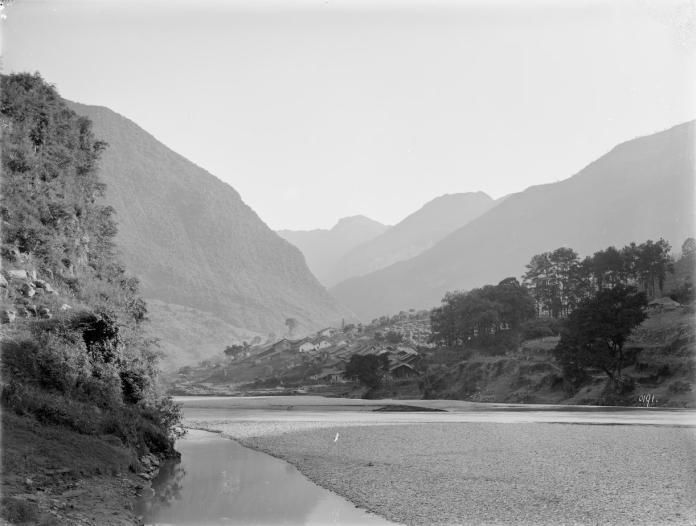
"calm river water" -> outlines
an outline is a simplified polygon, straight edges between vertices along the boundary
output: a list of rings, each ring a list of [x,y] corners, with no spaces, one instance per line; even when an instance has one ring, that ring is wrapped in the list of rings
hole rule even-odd
[[[215,433],[191,430],[176,445],[182,456],[181,461],[166,463],[153,483],[155,497],[138,502],[138,513],[143,515],[146,524],[161,525],[295,525],[299,524],[314,525],[388,525],[393,523],[357,508],[350,502],[314,484],[289,464],[273,457],[244,447]]]

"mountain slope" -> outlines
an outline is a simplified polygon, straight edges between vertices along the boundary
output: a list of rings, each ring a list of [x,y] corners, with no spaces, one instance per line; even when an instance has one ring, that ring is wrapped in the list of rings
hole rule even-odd
[[[362,277],[344,281],[332,289],[333,294],[362,319],[412,308],[427,308],[437,305],[446,291],[471,288],[487,283],[495,283],[508,276],[520,276],[532,255],[562,246],[570,246],[584,256],[607,246],[662,237],[678,248],[686,237],[694,236],[694,122],[688,122],[665,131],[623,143],[569,179],[556,183],[532,187],[509,197],[486,213],[450,235],[419,256]]]
[[[117,244],[128,267],[140,279],[144,297],[193,308],[211,314],[236,327],[255,332],[285,332],[284,319],[294,316],[299,322],[299,331],[307,331],[341,319],[344,314],[335,302],[309,271],[299,250],[273,232],[240,197],[233,188],[166,147],[131,121],[106,108],[69,103],[70,107],[93,121],[95,135],[109,144],[100,162],[100,176],[107,185],[106,200],[116,209],[118,225]],[[231,342],[219,341],[220,349]]]
[[[356,247],[339,260],[328,281],[329,284],[335,284],[351,277],[363,275],[417,255],[434,245],[438,241],[483,213],[493,206],[494,202],[489,196],[482,192],[470,193],[446,194],[430,201],[421,208],[381,235]]]
[[[304,255],[308,266],[314,275],[323,283],[327,284],[327,279],[342,256],[356,246],[369,240],[385,232],[389,227],[364,216],[359,215],[340,219],[334,227],[329,230],[321,229],[306,231],[283,230],[276,232],[282,237],[300,249]]]

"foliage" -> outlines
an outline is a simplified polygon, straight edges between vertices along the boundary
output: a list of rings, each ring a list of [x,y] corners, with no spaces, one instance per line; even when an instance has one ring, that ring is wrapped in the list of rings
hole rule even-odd
[[[539,316],[545,314],[555,318],[566,318],[583,299],[590,297],[599,291],[619,285],[634,286],[645,292],[650,299],[656,297],[662,292],[667,274],[673,271],[673,265],[670,253],[671,247],[665,240],[660,239],[656,242],[649,240],[639,245],[632,243],[620,249],[610,247],[597,252],[581,261],[575,251],[565,247],[533,256],[522,279],[534,298]]]
[[[474,289],[467,293],[455,292],[446,294],[442,301],[442,305],[431,312],[431,328],[433,341],[449,346],[462,345],[470,342],[489,346],[500,340],[502,332],[511,330],[516,332],[524,321],[534,316],[534,303],[527,290],[514,278],[507,278],[495,286],[487,285],[480,289]]]
[[[288,328],[288,332],[291,337],[298,325],[298,321],[294,318],[288,318],[285,320],[285,324]]]
[[[35,524],[39,517],[39,509],[36,503],[20,499],[7,496],[3,496],[0,502],[0,508],[2,512],[0,515],[13,523],[20,524],[30,523]]]
[[[357,380],[364,385],[373,389],[379,387],[385,374],[388,372],[389,364],[389,358],[384,354],[379,356],[375,355],[363,355],[353,354],[346,366],[344,376],[349,379]]]
[[[397,344],[403,341],[403,337],[401,334],[397,332],[392,330],[393,331],[388,331],[384,337],[385,339],[388,343]]]
[[[696,292],[694,289],[693,283],[690,281],[686,281],[671,291],[669,295],[670,298],[682,304],[687,304],[693,302],[696,297]]]
[[[635,288],[618,285],[613,288],[599,291],[596,296],[584,300],[570,315],[565,323],[559,343],[554,351],[566,374],[576,377],[579,371],[585,371],[589,368],[602,369],[616,386],[622,383],[621,373],[626,359],[623,348],[626,340],[632,329],[641,323],[646,317],[644,310],[647,303],[645,292],[637,292]]]
[[[116,230],[112,209],[101,202],[105,187],[98,177],[99,155],[107,145],[94,137],[89,120],[77,115],[67,107],[53,87],[44,82],[38,74],[14,74],[1,77],[2,89],[0,104],[4,130],[1,138],[3,182],[3,194],[0,203],[3,263],[12,262],[16,267],[29,260],[41,276],[59,290],[55,301],[67,301],[76,308],[47,320],[29,320],[3,341],[3,405],[15,411],[34,415],[38,420],[70,427],[82,433],[103,432],[104,419],[93,416],[98,413],[111,421],[111,426],[123,430],[123,441],[134,448],[149,444],[160,452],[171,451],[179,414],[160,393],[157,385],[158,353],[152,341],[145,337],[142,325],[147,322],[147,307],[138,294],[139,280],[129,275],[115,256],[114,238]]]
[[[49,269],[58,274],[67,273],[73,275],[77,267],[107,268],[113,256],[113,240],[116,230],[112,217],[113,209],[98,202],[105,188],[99,180],[96,169],[100,153],[107,146],[93,137],[90,120],[78,116],[67,108],[53,87],[43,82],[39,75],[18,74],[2,77],[2,94],[0,109],[5,127],[2,138],[3,196],[0,212],[3,221],[2,244],[17,247],[20,252],[33,254]]]
[[[559,335],[562,325],[561,321],[554,318],[536,318],[524,322],[521,327],[521,333],[522,339],[526,340]]]

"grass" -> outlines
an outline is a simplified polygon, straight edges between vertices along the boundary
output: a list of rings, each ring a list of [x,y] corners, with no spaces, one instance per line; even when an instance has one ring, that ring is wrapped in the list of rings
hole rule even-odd
[[[4,410],[1,418],[3,434],[1,439],[2,449],[2,473],[11,474],[15,477],[34,476],[42,477],[41,473],[51,470],[66,468],[70,470],[66,477],[87,476],[127,472],[133,461],[132,453],[124,447],[119,445],[120,441],[111,436],[93,436],[81,434],[61,426],[43,424],[31,417],[17,415]]]

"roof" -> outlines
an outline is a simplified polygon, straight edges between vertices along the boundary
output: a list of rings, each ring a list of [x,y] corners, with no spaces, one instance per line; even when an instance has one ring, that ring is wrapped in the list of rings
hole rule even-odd
[[[342,375],[344,371],[335,368],[333,369],[328,369],[324,370],[319,373],[320,377],[322,377],[335,374]]]
[[[397,369],[401,367],[405,367],[415,372],[417,372],[415,368],[408,364],[404,363],[399,363],[389,368],[389,372],[392,372]]]

